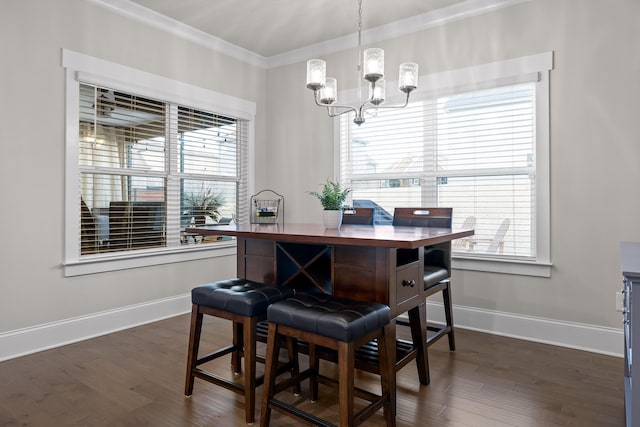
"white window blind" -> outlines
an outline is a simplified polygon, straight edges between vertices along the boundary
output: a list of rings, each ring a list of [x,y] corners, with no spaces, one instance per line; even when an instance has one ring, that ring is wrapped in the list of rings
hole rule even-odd
[[[80,255],[88,255],[158,248],[182,247],[186,245],[211,243],[216,241],[206,237],[185,233],[184,229],[189,226],[228,221],[237,214],[246,215],[246,209],[239,213],[238,196],[246,193],[246,172],[244,168],[247,145],[247,122],[190,106],[184,106],[112,88],[80,82],[79,111],[79,143],[78,152],[81,207],[80,226]]]
[[[352,123],[352,118],[342,116],[340,122],[340,165],[342,182],[352,189],[353,205],[358,206],[377,206],[376,223],[391,223],[394,207],[431,206],[453,207],[454,227],[471,226],[475,229],[475,237],[453,243],[454,251],[470,255],[526,259],[536,259],[536,128],[535,83],[525,83],[461,93],[413,102],[405,109],[381,110],[359,127]]]

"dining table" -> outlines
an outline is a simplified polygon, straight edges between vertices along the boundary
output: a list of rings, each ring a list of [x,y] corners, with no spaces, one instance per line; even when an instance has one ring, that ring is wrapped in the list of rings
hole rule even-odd
[[[395,328],[391,328],[393,336],[391,342],[396,342],[396,360],[388,368],[393,379],[394,403],[395,408],[395,372],[415,358],[421,384],[429,384],[428,356],[426,346],[426,307],[423,282],[425,248],[445,245],[450,250],[452,240],[473,236],[474,230],[428,227],[383,225],[360,225],[344,224],[338,229],[326,228],[321,224],[288,223],[272,224],[251,224],[207,225],[185,230],[202,235],[233,236],[237,241],[237,277],[268,284],[292,286],[299,292],[320,292],[355,300],[381,303],[390,307],[392,320],[408,312],[412,341],[397,340]]]

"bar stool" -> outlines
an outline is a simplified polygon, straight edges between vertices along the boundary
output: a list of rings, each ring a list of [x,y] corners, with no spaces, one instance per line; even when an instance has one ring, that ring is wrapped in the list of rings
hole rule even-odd
[[[191,396],[196,377],[225,388],[245,396],[245,416],[247,424],[253,424],[255,417],[255,388],[263,383],[264,377],[256,378],[256,330],[258,322],[265,320],[268,306],[273,303],[294,295],[294,290],[288,287],[278,287],[236,278],[206,284],[192,289],[192,309],[187,366],[185,389],[185,396]],[[203,318],[204,314],[233,321],[233,344],[200,357],[198,355]],[[241,374],[241,358],[244,357],[244,381],[242,385],[199,368],[198,366],[231,353],[232,355],[232,369],[235,374]],[[294,347],[289,345],[289,364],[281,366],[281,370],[290,369],[294,375],[298,373],[297,360],[294,353]]]
[[[424,277],[423,284],[426,299],[432,295],[442,292],[443,304],[445,315],[445,321],[442,325],[427,323],[427,331],[436,332],[427,338],[428,347],[446,335],[448,339],[450,351],[455,351],[455,341],[451,292],[451,242],[445,242],[425,248],[424,263]],[[393,225],[402,226],[407,226],[452,228],[452,208],[431,208],[419,207],[417,208],[395,208],[394,213]],[[406,325],[405,321],[399,320],[398,324]]]
[[[321,426],[331,426],[328,422],[273,397],[294,382],[310,378],[310,398],[312,402],[317,400],[319,382],[339,389],[340,426],[356,426],[383,407],[387,426],[395,426],[395,416],[391,400],[396,395],[392,391],[394,370],[391,365],[389,339],[391,332],[389,307],[381,304],[355,301],[324,295],[299,294],[293,297],[271,305],[268,309],[268,332],[265,375],[260,425],[264,427],[269,426],[272,408],[298,420]],[[275,379],[278,346],[282,336],[301,340],[309,344],[309,368],[299,373],[297,377],[288,379],[276,384]],[[382,393],[378,395],[355,387],[354,381],[355,363],[355,349],[377,338],[379,353],[379,370],[381,379]],[[319,360],[316,345],[338,351],[338,381],[319,374]],[[354,401],[356,396],[371,403],[355,414]]]

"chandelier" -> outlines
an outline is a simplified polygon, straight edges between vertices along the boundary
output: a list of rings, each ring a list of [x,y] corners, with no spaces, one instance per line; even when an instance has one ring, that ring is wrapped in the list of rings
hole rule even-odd
[[[409,100],[410,92],[417,88],[418,76],[418,64],[408,62],[400,64],[399,70],[398,89],[407,96],[403,105],[381,106],[385,100],[384,59],[384,49],[370,48],[362,51],[361,47],[362,41],[362,0],[358,0],[358,63],[357,68],[358,76],[362,71],[362,77],[369,83],[369,94],[366,100],[362,101],[362,88],[360,84],[358,90],[360,106],[341,105],[337,103],[337,79],[330,77],[326,77],[326,61],[319,59],[312,59],[307,61],[307,88],[313,90],[316,105],[327,108],[327,112],[330,117],[335,117],[345,113],[354,112],[354,123],[360,125],[365,122],[364,115],[369,109],[392,108],[403,108],[407,106]]]

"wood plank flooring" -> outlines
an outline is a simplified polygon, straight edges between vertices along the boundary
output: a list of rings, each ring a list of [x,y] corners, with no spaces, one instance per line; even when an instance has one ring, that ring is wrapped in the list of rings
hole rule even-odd
[[[0,426],[244,426],[243,397],[197,379],[192,398],[185,398],[183,394],[189,322],[188,316],[184,315],[147,325],[0,363]],[[598,426],[624,426],[623,361],[619,358],[457,329],[457,352],[449,352],[445,338],[430,348],[431,382],[429,386],[419,385],[415,364],[409,364],[398,373],[398,426]],[[332,389],[320,387],[320,400],[313,404],[308,401],[308,388],[305,382],[302,397],[285,397],[320,416],[337,422],[336,396]],[[231,333],[230,322],[206,317],[201,349],[227,344]],[[229,358],[211,363],[210,369],[231,378]],[[366,373],[357,373],[359,384],[377,391],[377,377]],[[273,412],[271,426],[294,426],[300,424]],[[365,425],[384,426],[384,418],[380,412],[368,420]],[[260,386],[257,395],[258,402],[263,392]],[[330,373],[333,365],[323,364]],[[264,346],[260,343],[258,350],[263,354]]]

